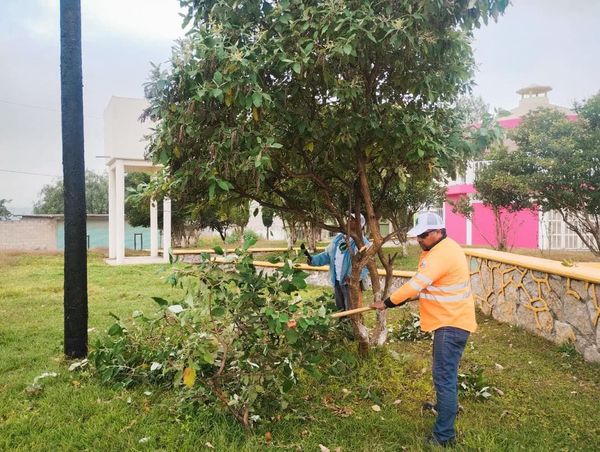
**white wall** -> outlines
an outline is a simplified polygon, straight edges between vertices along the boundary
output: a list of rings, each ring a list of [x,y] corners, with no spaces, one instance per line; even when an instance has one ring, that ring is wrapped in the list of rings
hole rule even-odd
[[[104,112],[104,145],[105,155],[111,158],[115,157],[141,159],[144,158],[146,143],[144,136],[150,134],[150,128],[154,125],[149,121],[142,123],[139,119],[145,108],[149,107],[146,99],[118,97],[112,96]]]
[[[258,233],[261,238],[267,238],[267,232],[266,227],[263,225],[260,205],[253,200],[250,207],[250,218],[246,228]],[[282,220],[278,217],[274,215],[273,220],[273,224],[269,229],[269,240],[287,240],[287,235],[284,229]],[[258,208],[258,213],[255,218],[253,214],[256,208]]]

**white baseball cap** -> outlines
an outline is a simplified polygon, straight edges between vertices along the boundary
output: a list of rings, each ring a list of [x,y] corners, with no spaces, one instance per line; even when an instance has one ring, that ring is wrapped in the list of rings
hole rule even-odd
[[[362,213],[361,215],[360,213],[360,224],[362,229],[365,226],[366,222],[366,220]],[[355,214],[354,213],[350,213],[350,215],[353,219],[355,218]]]
[[[411,229],[407,233],[408,236],[415,237],[427,231],[431,230],[435,230],[445,228],[445,224],[442,218],[437,214],[433,212],[422,212],[418,214],[417,221],[416,225]]]

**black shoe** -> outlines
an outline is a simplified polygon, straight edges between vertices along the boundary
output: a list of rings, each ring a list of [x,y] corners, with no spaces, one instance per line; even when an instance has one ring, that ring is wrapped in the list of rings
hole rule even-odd
[[[432,402],[427,401],[425,402],[424,402],[421,409],[423,415],[424,413],[430,412],[437,416],[438,413],[436,407],[438,406]]]
[[[433,446],[437,446],[446,448],[447,447],[452,447],[456,444],[455,438],[452,438],[448,440],[444,441],[439,441],[433,434],[425,439],[425,443],[428,445]]]

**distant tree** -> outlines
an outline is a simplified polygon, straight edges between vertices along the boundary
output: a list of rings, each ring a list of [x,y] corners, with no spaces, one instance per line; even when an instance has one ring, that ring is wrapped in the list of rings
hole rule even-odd
[[[246,200],[241,202],[236,201],[232,203],[227,203],[232,206],[228,211],[229,220],[236,228],[239,232],[241,237],[243,236],[244,230],[250,218],[250,201]]]
[[[489,104],[486,103],[481,96],[463,95],[458,100],[456,104],[457,109],[462,113],[464,124],[469,125],[479,124],[484,121],[485,117],[489,115]]]
[[[190,202],[184,197],[177,197],[172,199],[171,212],[172,229],[175,246],[181,246],[184,242],[189,243],[195,233],[203,229],[209,229],[218,233],[223,241],[226,239],[227,233],[231,226],[237,226],[242,232],[249,219],[249,203],[245,200],[233,199],[229,200],[215,199],[206,199]],[[153,185],[160,182],[148,174],[142,173],[131,173],[126,176],[125,184],[128,195],[126,199],[125,213],[129,223],[133,226],[149,227],[150,221],[150,195],[157,190]],[[158,227],[162,229],[163,219],[163,210],[162,203],[158,201]]]
[[[596,256],[600,256],[600,92],[586,101],[575,105],[578,116],[575,121],[569,120],[562,112],[546,109],[540,109],[527,115],[512,137],[519,149],[511,158],[524,162],[523,168],[514,168],[517,175],[524,175],[533,198],[544,211],[557,211],[567,225]]]
[[[106,174],[98,174],[90,170],[86,170],[85,178],[86,200],[86,212],[89,214],[104,214],[108,213],[108,182]],[[54,184],[48,184],[43,187],[39,195],[39,200],[34,203],[34,214],[60,214],[64,213],[63,195],[64,191],[63,181],[60,181]]]
[[[269,229],[273,224],[274,210],[268,207],[262,207],[261,210],[262,223],[266,228],[267,230],[266,235],[267,241],[269,238]]]
[[[9,202],[10,204],[11,200],[5,199],[0,199],[0,221],[9,220],[12,215],[12,214],[6,206]]]
[[[140,194],[150,182],[151,178],[150,174],[139,172],[128,173],[125,177],[125,188],[128,194],[125,200],[125,215],[128,222],[131,226],[138,227],[150,227],[150,199]],[[179,247],[189,245],[197,229],[200,229],[199,224],[191,220],[190,214],[175,201],[171,204],[171,225],[172,237],[174,246]],[[163,229],[163,202],[157,202],[158,229]]]
[[[525,209],[530,209],[534,206],[528,184],[528,177],[523,174],[522,170],[528,163],[521,158],[520,154],[509,153],[506,147],[502,146],[488,155],[489,165],[481,169],[477,174],[474,185],[477,191],[476,197],[482,201],[484,206],[488,207],[494,212],[496,240],[493,244],[497,250],[506,250],[509,242],[511,232],[518,229],[514,223],[515,213]]]

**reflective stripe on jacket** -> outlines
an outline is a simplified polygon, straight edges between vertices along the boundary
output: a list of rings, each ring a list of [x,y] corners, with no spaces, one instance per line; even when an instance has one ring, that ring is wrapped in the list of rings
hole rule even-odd
[[[432,331],[444,326],[452,326],[473,332],[476,328],[474,301],[471,291],[470,278],[466,257],[461,247],[453,240],[449,238],[444,238],[429,251],[422,252],[419,260],[418,271],[413,277],[390,296],[392,303],[399,304],[407,299],[419,296],[420,320],[421,328],[425,331]]]

